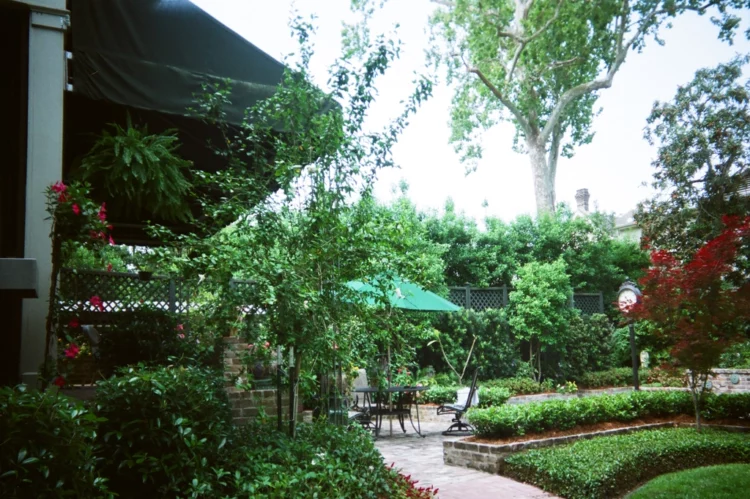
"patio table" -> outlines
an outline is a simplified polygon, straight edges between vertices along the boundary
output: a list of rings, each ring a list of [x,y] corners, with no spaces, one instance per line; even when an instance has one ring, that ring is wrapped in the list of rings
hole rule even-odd
[[[364,393],[363,413],[360,415],[370,419],[374,418],[375,424],[375,437],[379,436],[383,418],[385,416],[397,416],[403,431],[406,432],[404,424],[404,416],[408,416],[411,424],[416,433],[423,437],[419,417],[419,404],[418,393],[430,389],[426,386],[392,386],[385,389],[380,389],[376,387],[368,387],[358,388],[353,391],[356,393]],[[401,394],[394,407],[382,396],[387,394]],[[417,424],[415,427],[411,414],[411,409],[412,403],[415,407],[417,415]],[[404,398],[408,400],[404,404]],[[407,395],[411,395],[411,397],[404,397]],[[375,394],[374,401],[372,395]]]

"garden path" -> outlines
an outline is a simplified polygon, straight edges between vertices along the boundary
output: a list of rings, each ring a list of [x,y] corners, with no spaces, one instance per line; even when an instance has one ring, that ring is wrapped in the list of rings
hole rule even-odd
[[[523,498],[551,498],[555,497],[535,487],[500,476],[466,468],[446,465],[443,461],[443,440],[459,438],[443,436],[441,432],[447,428],[446,423],[421,423],[422,431],[427,437],[421,438],[407,425],[407,431],[404,435],[394,420],[393,436],[389,436],[387,420],[383,422],[383,437],[376,439],[376,446],[382,454],[387,465],[392,463],[404,473],[419,481],[420,486],[432,485],[439,489],[438,499]]]

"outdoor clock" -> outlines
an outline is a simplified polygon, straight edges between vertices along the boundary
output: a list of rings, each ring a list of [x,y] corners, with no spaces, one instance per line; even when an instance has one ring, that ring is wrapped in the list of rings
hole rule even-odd
[[[622,284],[618,292],[617,299],[618,307],[622,313],[624,312],[638,302],[641,296],[640,290],[631,281],[627,281]]]

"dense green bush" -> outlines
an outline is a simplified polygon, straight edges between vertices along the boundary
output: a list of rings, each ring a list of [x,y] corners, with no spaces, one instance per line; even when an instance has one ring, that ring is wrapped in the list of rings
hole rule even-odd
[[[505,404],[511,395],[510,391],[508,389],[500,387],[481,387],[479,391],[479,402],[478,407],[496,407]]]
[[[238,429],[227,445],[228,451],[221,473],[215,473],[212,487],[216,497],[267,497],[271,498],[344,497],[378,498],[383,497],[407,497],[403,485],[397,483],[396,473],[383,465],[382,458],[367,432],[359,427],[348,429],[320,422],[313,425],[300,425],[296,439],[290,439],[287,435],[276,432],[270,425],[256,424]]]
[[[108,493],[105,481],[97,475],[93,447],[96,430],[97,418],[80,404],[54,392],[28,392],[23,385],[16,388],[0,388],[0,497],[36,498],[47,497],[106,497]]]
[[[99,455],[102,459],[102,474],[109,478],[111,490],[131,497],[161,497],[181,493],[194,478],[200,481],[218,459],[229,428],[229,413],[223,377],[219,374],[193,367],[172,367],[150,368],[139,366],[121,370],[118,376],[98,383],[95,401],[98,416],[105,418],[98,430]]]
[[[477,338],[472,355],[472,368],[479,368],[482,378],[488,378],[513,376],[521,362],[518,345],[510,334],[504,310],[490,309],[482,311],[467,310],[453,313],[436,314],[433,320],[433,327],[440,332],[442,345],[453,366],[463,366],[470,350],[474,335]],[[420,365],[431,365],[441,372],[446,372],[450,370],[437,343],[422,349],[418,352]],[[472,380],[468,374],[465,379]]]
[[[625,422],[649,416],[655,417],[682,414],[692,415],[694,411],[692,399],[689,392],[681,391],[660,391],[656,392],[634,392],[559,400],[519,405],[504,405],[496,407],[470,409],[468,416],[469,420],[475,427],[479,435],[487,437],[503,437],[554,430],[565,430],[581,425],[613,421]],[[710,395],[706,397],[704,415],[706,419],[723,418],[750,418],[750,394],[733,394],[729,395]]]
[[[507,457],[502,473],[512,478],[534,484],[558,495],[572,499],[595,499],[609,497],[619,497],[641,483],[661,474],[696,467],[723,463],[750,462],[750,435],[709,430],[699,433],[692,428],[651,430],[579,441],[570,445],[530,451]]]
[[[552,391],[554,390],[554,385],[551,381],[539,383],[530,378],[515,377],[513,378],[507,378],[495,379],[482,382],[481,386],[488,387],[506,388],[512,395],[524,395],[542,393]]]
[[[632,368],[613,368],[604,371],[590,372],[584,373],[578,377],[577,381],[581,388],[587,389],[591,389],[607,387],[633,386],[633,372]],[[639,379],[640,383],[646,383],[648,376],[648,370],[644,369],[639,369]]]
[[[456,401],[457,392],[461,387],[457,385],[451,386],[445,386],[435,385],[420,395],[425,403],[439,404],[452,403]]]
[[[147,308],[123,312],[115,323],[100,329],[101,337],[98,362],[99,367],[105,375],[110,376],[119,368],[140,363],[153,366],[173,364],[208,366],[219,366],[221,349],[218,337],[203,324],[201,314],[191,317],[191,325],[183,324],[177,315],[160,309]]]
[[[613,329],[609,318],[603,314],[595,314],[591,315],[578,315],[571,317],[566,343],[560,349],[560,359],[557,370],[560,379],[580,381],[582,375],[589,372],[600,371],[613,367],[612,359],[613,343],[612,337]]]

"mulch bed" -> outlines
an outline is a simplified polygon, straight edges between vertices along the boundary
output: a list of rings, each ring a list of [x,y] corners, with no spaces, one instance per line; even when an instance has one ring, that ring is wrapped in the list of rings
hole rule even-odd
[[[694,416],[682,415],[667,417],[655,417],[643,418],[627,422],[609,422],[587,425],[579,425],[567,430],[554,430],[538,433],[529,434],[522,436],[516,436],[501,438],[484,438],[475,436],[467,437],[464,441],[471,442],[489,444],[506,444],[566,436],[639,426],[648,424],[667,423],[672,423],[692,424],[696,422]],[[702,424],[715,425],[722,425],[750,427],[750,421],[746,420],[726,419],[716,419],[711,421],[702,420]]]

